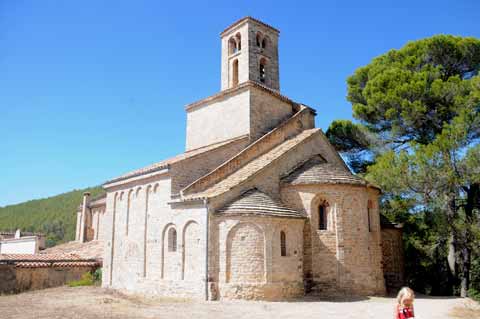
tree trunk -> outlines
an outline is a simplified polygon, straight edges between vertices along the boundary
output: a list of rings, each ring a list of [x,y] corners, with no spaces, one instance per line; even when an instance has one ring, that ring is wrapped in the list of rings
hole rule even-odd
[[[457,230],[455,226],[455,221],[457,217],[456,199],[456,195],[454,191],[451,191],[446,194],[446,214],[447,222],[450,228],[450,237],[448,245],[448,254],[447,259],[450,272],[449,282],[452,286],[452,292],[454,286],[458,285],[459,279],[459,274],[457,270],[459,265],[463,264],[458,255],[458,249],[461,253],[460,244],[460,235]]]
[[[470,261],[471,257],[470,250],[465,244],[465,246],[462,250],[462,274],[461,285],[460,296],[464,298],[468,296],[468,292],[470,280]]]
[[[456,250],[456,244],[455,239],[453,233],[450,237],[449,241],[448,252],[447,260],[451,275],[454,277],[456,276],[456,262],[455,258]]]
[[[461,297],[467,297],[470,281],[471,255],[471,250],[473,238],[472,236],[470,227],[474,221],[474,210],[476,206],[480,203],[480,184],[472,184],[466,191],[467,195],[467,199],[466,204],[464,207],[465,211],[465,229],[463,230],[464,236],[463,246],[462,251],[462,270],[461,293]]]

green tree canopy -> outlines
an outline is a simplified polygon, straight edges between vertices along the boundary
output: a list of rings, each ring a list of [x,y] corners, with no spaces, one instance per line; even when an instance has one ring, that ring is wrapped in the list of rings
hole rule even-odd
[[[384,192],[382,202],[384,214],[395,220],[407,223],[407,253],[425,262],[406,265],[413,275],[412,282],[426,282],[421,277],[433,271],[444,271],[446,281],[454,288],[456,278],[461,280],[462,295],[466,295],[472,254],[477,253],[473,244],[477,237],[476,227],[478,211],[475,203],[480,202],[479,156],[480,152],[480,39],[441,35],[409,43],[399,50],[392,50],[372,60],[370,64],[360,68],[347,80],[348,96],[356,122],[341,120],[333,122],[327,132],[327,136],[355,172],[364,174],[366,178],[381,186]]]
[[[431,142],[443,129],[445,123],[449,123],[462,112],[466,102],[472,93],[472,79],[477,75],[480,68],[480,40],[473,38],[467,38],[442,35],[409,43],[399,50],[392,50],[387,53],[376,58],[368,65],[360,68],[347,80],[348,86],[348,99],[352,104],[354,117],[372,131],[383,134],[384,140],[395,145],[413,141],[424,144]]]

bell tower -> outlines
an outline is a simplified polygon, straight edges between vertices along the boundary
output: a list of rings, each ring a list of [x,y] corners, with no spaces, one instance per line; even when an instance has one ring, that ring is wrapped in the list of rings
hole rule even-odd
[[[280,91],[279,79],[278,42],[279,30],[251,17],[246,17],[239,20],[231,25],[221,33],[222,48],[221,67],[221,91],[233,88],[244,82],[250,81],[254,81],[274,90]]]

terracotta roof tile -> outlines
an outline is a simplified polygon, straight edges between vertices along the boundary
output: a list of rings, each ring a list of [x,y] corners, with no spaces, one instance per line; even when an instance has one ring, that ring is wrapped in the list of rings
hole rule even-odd
[[[302,214],[294,210],[288,208],[282,203],[273,199],[268,195],[255,188],[251,189],[242,194],[237,198],[218,210],[217,211],[218,213],[227,214],[247,214],[262,215],[284,217],[288,217],[305,218]]]
[[[73,241],[61,244],[44,250],[39,253],[42,254],[47,254],[62,255],[69,254],[77,256],[84,259],[91,259],[102,260],[103,256],[104,248],[104,242],[99,240],[95,240],[82,243],[77,241]]]
[[[102,265],[99,261],[91,259],[86,259],[74,254],[0,254],[0,263],[12,264],[20,268],[34,268],[57,267],[95,267]]]

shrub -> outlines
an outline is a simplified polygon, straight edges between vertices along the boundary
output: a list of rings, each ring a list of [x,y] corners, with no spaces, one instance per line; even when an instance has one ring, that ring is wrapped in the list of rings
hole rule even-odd
[[[93,279],[96,284],[100,284],[102,280],[102,268],[97,268],[93,273]]]
[[[479,291],[474,288],[470,288],[468,291],[468,296],[473,299],[479,302],[480,302],[480,291]]]
[[[87,272],[82,275],[80,280],[72,281],[71,281],[66,284],[70,287],[89,286],[95,285],[94,278],[91,272]]]

